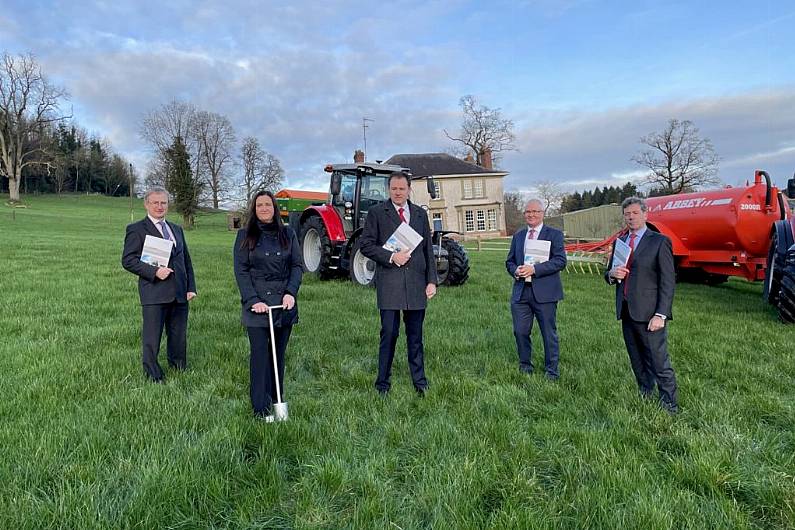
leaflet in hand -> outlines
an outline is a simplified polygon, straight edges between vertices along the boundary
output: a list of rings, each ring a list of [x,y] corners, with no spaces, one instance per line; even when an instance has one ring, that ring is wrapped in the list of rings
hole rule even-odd
[[[406,251],[410,254],[422,241],[422,236],[410,227],[408,223],[400,223],[398,227],[392,235],[387,240],[383,246],[384,249],[394,252]]]
[[[619,238],[616,238],[614,245],[614,251],[611,272],[620,266],[625,267],[628,262],[632,252],[632,248],[625,242]]]
[[[141,261],[157,267],[167,267],[169,262],[171,252],[174,242],[170,240],[156,237],[147,234],[146,236],[141,256]]]
[[[525,241],[524,256],[524,265],[534,265],[548,261],[550,252],[551,242],[547,240],[531,240],[529,239]],[[525,282],[531,282],[532,280],[530,276],[525,278]]]

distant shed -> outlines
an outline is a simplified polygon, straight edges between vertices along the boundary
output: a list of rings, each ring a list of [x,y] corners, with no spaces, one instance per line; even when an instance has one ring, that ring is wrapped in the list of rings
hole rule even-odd
[[[561,215],[548,218],[548,222],[551,226],[562,227],[566,237],[573,239],[603,239],[610,236],[623,227],[623,221],[621,207],[617,204],[611,204],[565,213]]]

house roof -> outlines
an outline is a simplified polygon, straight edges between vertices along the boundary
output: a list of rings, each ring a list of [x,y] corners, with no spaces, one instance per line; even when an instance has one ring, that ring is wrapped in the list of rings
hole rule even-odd
[[[289,198],[313,200],[326,200],[328,196],[328,192],[321,192],[300,190],[282,189],[275,194],[275,197],[280,198]]]
[[[394,164],[406,167],[410,169],[413,175],[419,176],[424,175],[438,176],[445,175],[507,175],[507,172],[502,171],[485,169],[472,163],[467,162],[446,153],[427,153],[423,154],[400,154],[394,155],[384,163],[390,164]]]

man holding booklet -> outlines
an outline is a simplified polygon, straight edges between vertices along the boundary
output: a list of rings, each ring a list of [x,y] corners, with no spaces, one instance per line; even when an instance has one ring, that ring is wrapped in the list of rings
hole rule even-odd
[[[407,341],[408,364],[415,390],[422,396],[429,386],[424,369],[423,324],[427,301],[436,294],[437,277],[429,222],[426,211],[408,201],[410,190],[409,176],[396,171],[389,176],[388,184],[390,199],[371,208],[368,213],[360,242],[361,252],[376,263],[375,280],[381,323],[378,373],[375,383],[376,390],[383,395],[390,391],[391,368],[400,327],[400,317],[402,311]]]
[[[144,205],[148,215],[142,220],[127,226],[122,259],[123,268],[138,276],[139,294],[143,317],[142,338],[142,357],[145,374],[153,381],[162,382],[165,376],[158,362],[160,341],[164,326],[167,334],[167,351],[169,364],[180,371],[186,369],[186,336],[188,316],[188,302],[196,296],[196,287],[190,254],[181,227],[165,220],[169,202],[168,194],[164,188],[155,187],[148,190],[144,197]]]
[[[671,242],[668,237],[647,227],[648,208],[645,201],[637,197],[629,197],[622,202],[623,217],[629,233],[617,240],[605,276],[606,282],[616,286],[615,297],[616,317],[621,320],[623,336],[640,394],[645,398],[652,398],[656,384],[659,391],[659,400],[661,407],[673,415],[678,412],[677,383],[667,349],[667,329],[666,322],[672,318],[672,307],[675,285],[675,268]]]
[[[563,300],[563,290],[559,272],[565,268],[567,262],[562,231],[543,224],[544,210],[541,201],[534,199],[527,202],[523,213],[528,226],[514,234],[506,262],[506,269],[514,279],[511,301],[513,329],[518,351],[520,371],[529,374],[533,373],[531,333],[534,318],[538,320],[544,347],[546,377],[551,380],[559,379],[559,343],[556,326],[556,310],[558,301]]]

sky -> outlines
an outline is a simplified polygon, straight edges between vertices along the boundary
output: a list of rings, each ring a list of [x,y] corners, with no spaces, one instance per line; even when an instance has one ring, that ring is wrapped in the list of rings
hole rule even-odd
[[[72,1],[0,0],[0,52],[34,54],[48,78],[71,94],[66,106],[80,125],[105,138],[142,173],[153,153],[139,134],[143,116],[174,99],[229,117],[239,139],[252,135],[283,163],[286,187],[325,190],[329,184],[323,165],[352,161],[353,151],[363,147],[362,119],[367,116],[367,160],[382,160],[399,153],[449,152],[454,145],[442,131],[457,132],[461,122],[460,97],[471,94],[515,123],[516,151],[505,153],[499,166],[507,172],[505,191],[531,191],[539,181],[553,181],[568,191],[623,184],[644,174],[631,159],[641,148],[640,137],[662,129],[669,119],[691,120],[712,143],[721,160],[718,175],[724,184],[740,184],[764,168],[780,186],[795,173],[795,48],[791,28],[795,26],[795,4],[788,0],[690,1],[525,0],[481,2],[438,0],[382,2],[336,1],[317,2],[223,1]]]

